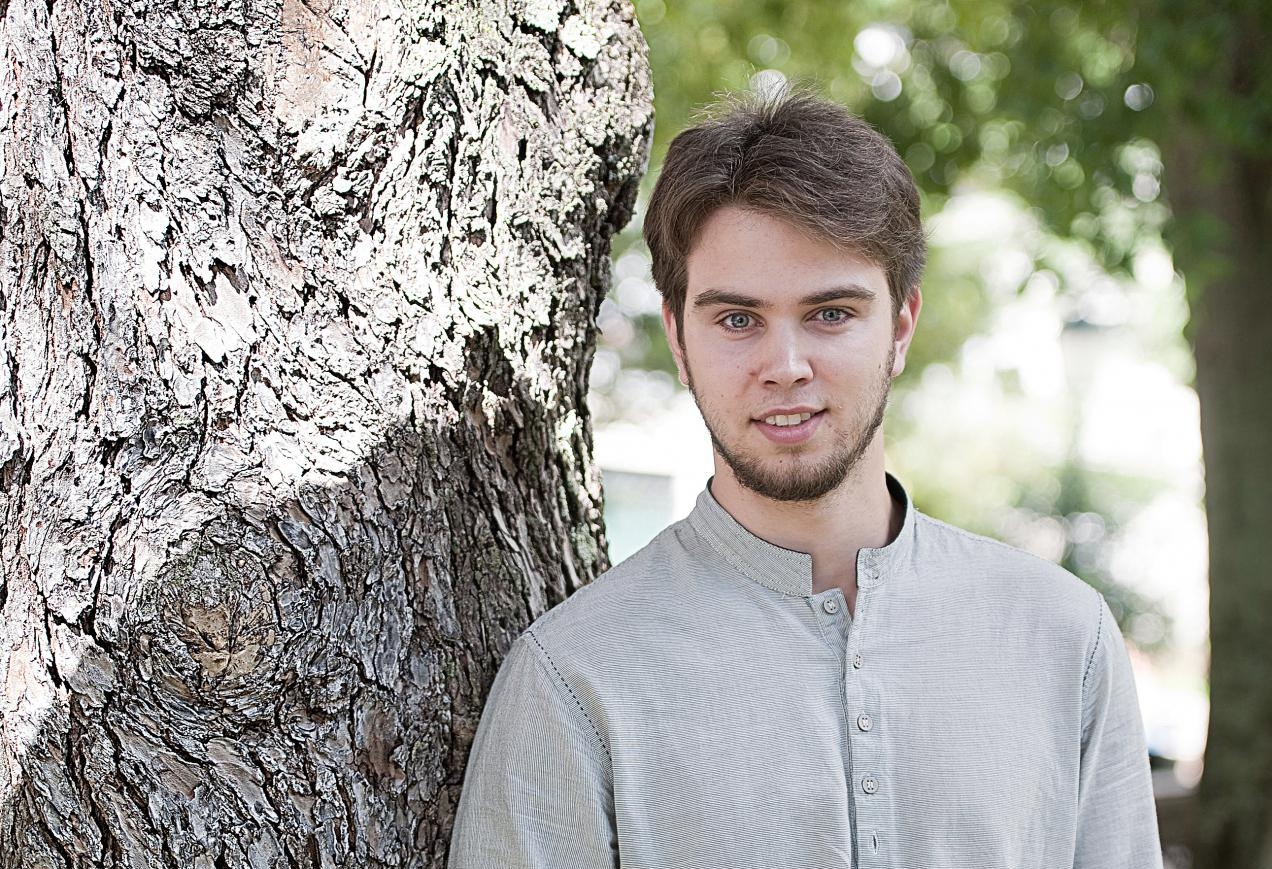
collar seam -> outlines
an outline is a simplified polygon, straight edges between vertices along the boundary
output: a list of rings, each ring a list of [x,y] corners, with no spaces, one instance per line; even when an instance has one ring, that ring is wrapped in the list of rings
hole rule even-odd
[[[713,530],[708,527],[701,527],[703,523],[695,521],[692,526],[697,534],[705,540],[712,549],[740,574],[747,579],[775,592],[796,597],[803,597],[786,589],[778,588],[761,578],[757,577],[749,568],[744,559],[740,558],[732,549],[725,544]]]

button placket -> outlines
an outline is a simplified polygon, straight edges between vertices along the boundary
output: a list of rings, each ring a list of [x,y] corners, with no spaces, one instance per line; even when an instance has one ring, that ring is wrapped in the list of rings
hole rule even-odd
[[[863,583],[857,599],[857,609],[851,628],[845,659],[844,681],[845,721],[853,774],[849,784],[853,794],[853,822],[861,849],[858,855],[862,869],[880,869],[887,864],[882,848],[877,845],[881,833],[887,829],[891,800],[886,791],[888,771],[884,762],[885,754],[879,731],[881,715],[886,711],[874,680],[876,671],[866,665],[861,628],[869,622],[873,593],[873,582]],[[871,559],[865,559],[863,577],[869,580],[875,567]]]

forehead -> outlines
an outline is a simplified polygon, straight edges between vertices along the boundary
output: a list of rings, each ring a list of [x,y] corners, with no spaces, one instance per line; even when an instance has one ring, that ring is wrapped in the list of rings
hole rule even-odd
[[[845,249],[789,221],[763,213],[727,205],[717,210],[706,220],[686,261],[687,302],[692,303],[693,296],[710,289],[742,290],[768,298],[797,295],[824,287],[853,283],[885,296],[887,292],[887,277],[882,268],[864,256]]]

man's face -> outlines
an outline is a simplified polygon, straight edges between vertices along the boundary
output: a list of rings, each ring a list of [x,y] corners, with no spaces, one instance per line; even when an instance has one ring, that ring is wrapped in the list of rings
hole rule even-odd
[[[714,443],[718,473],[727,470],[744,486],[766,497],[782,501],[813,501],[837,488],[877,440],[891,379],[901,372],[920,306],[917,290],[894,318],[885,272],[877,264],[839,249],[780,219],[730,206],[712,214],[687,261],[687,287],[682,332],[664,307],[664,323],[682,380],[693,393]]]

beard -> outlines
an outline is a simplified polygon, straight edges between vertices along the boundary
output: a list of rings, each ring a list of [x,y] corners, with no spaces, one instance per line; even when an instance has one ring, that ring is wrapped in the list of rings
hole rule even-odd
[[[686,364],[686,379],[708,430],[715,451],[726,462],[739,484],[764,497],[783,502],[810,502],[818,500],[839,487],[860,462],[883,422],[891,380],[891,371],[895,355],[895,347],[891,352],[874,387],[857,408],[858,412],[851,428],[837,435],[829,456],[821,460],[801,459],[798,446],[789,450],[786,460],[770,461],[725,443],[720,434],[724,427],[704,405],[693,384],[692,375]]]

